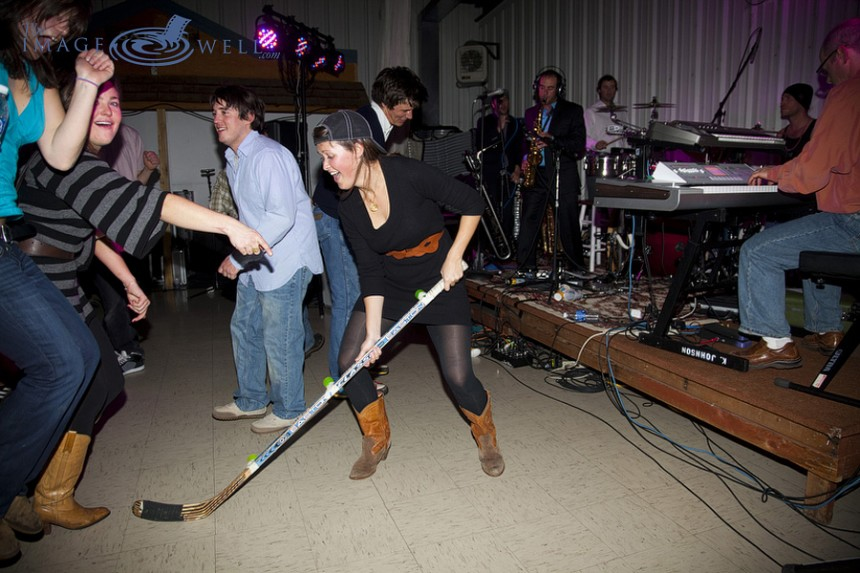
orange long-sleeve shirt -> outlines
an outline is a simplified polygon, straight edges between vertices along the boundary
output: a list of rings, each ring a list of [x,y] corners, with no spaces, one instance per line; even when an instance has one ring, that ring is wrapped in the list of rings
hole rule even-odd
[[[777,182],[779,189],[786,192],[806,194],[815,193],[819,211],[835,213],[854,213],[860,211],[860,78],[845,81],[834,87],[828,95],[810,140],[798,156],[782,165],[768,169],[768,178]]]

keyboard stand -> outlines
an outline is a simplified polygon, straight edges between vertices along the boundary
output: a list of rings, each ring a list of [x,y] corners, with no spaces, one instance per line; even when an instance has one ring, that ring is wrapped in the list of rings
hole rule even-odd
[[[721,223],[725,221],[726,209],[714,209],[692,213],[694,224],[690,239],[685,249],[682,260],[673,279],[654,328],[651,332],[641,334],[639,339],[641,343],[720,366],[743,372],[748,371],[748,360],[720,351],[708,346],[696,345],[669,338],[668,334],[674,317],[676,307],[686,292],[686,286],[694,264],[702,250],[702,243],[707,225],[713,223]]]

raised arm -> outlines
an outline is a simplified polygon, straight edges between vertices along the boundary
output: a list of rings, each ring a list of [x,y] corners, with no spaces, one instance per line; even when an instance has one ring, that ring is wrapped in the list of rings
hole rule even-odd
[[[100,85],[112,77],[114,70],[114,64],[106,54],[99,50],[89,50],[78,55],[75,66],[77,77],[75,81],[74,91],[67,111],[64,111],[58,91],[54,89],[44,89],[45,127],[37,145],[48,164],[59,170],[67,170],[71,168],[80,155],[88,135],[93,107]]]
[[[145,151],[143,154],[143,160],[144,166],[138,174],[137,180],[144,184],[148,184],[150,178],[152,174],[160,165],[160,159],[157,153],[153,151]]]

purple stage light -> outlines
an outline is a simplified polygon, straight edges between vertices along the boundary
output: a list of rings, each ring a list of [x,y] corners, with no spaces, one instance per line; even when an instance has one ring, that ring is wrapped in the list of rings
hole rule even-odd
[[[327,59],[325,55],[322,55],[312,62],[310,66],[312,70],[320,70],[325,68]]]
[[[331,68],[334,74],[338,74],[342,72],[345,68],[345,63],[343,54],[338,52],[335,57],[334,61],[331,65]]]
[[[265,27],[260,27],[257,31],[257,42],[261,49],[269,51],[273,51],[277,49],[279,42],[278,34],[276,30]]]
[[[300,36],[297,40],[296,45],[294,52],[297,58],[301,59],[309,53],[311,48],[309,42],[304,36]]]

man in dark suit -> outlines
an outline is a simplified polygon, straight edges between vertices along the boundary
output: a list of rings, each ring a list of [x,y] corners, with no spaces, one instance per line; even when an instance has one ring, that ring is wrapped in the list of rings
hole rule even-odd
[[[528,156],[530,151],[540,151],[540,160],[535,169],[534,185],[530,188],[523,187],[521,222],[517,253],[518,268],[521,274],[535,273],[537,266],[537,248],[541,225],[548,204],[554,204],[556,181],[555,154],[559,155],[558,199],[559,205],[555,220],[561,245],[569,262],[580,270],[585,268],[579,220],[579,207],[578,203],[580,184],[578,161],[585,155],[586,135],[583,109],[580,105],[564,100],[564,79],[561,73],[552,67],[539,72],[533,84],[536,105],[526,110],[524,122],[527,137],[523,145],[523,160],[521,166],[523,173],[528,167]],[[539,110],[543,110],[540,125],[536,125]]]
[[[338,216],[338,189],[329,174],[321,172],[313,194],[314,212],[318,238],[325,266],[332,302],[332,318],[330,327],[328,361],[330,374],[335,380],[340,376],[337,360],[344,330],[354,305],[360,294],[358,276],[352,253],[343,234]],[[387,149],[395,142],[402,131],[408,131],[408,122],[412,119],[414,110],[427,99],[427,90],[418,77],[411,69],[404,67],[394,67],[381,70],[373,83],[371,94],[371,103],[356,110],[369,121],[374,140]],[[379,365],[371,372],[376,376],[387,373],[387,365]],[[377,382],[379,392],[387,392],[386,386]]]

